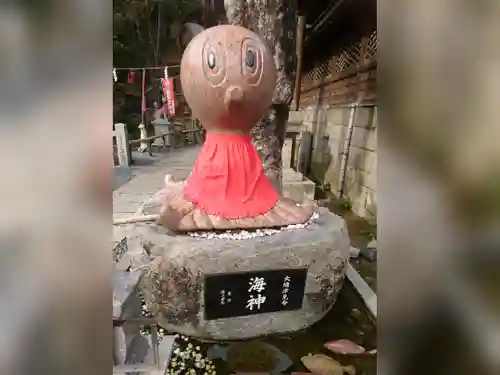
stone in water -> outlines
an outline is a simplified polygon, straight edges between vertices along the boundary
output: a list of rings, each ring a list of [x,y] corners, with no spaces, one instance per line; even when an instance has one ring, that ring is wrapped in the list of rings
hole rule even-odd
[[[328,375],[343,375],[345,372],[351,375],[355,375],[355,368],[351,365],[347,366],[343,366],[338,362],[331,358],[325,355],[320,354],[310,355],[300,358],[305,367],[313,373],[315,374]]]
[[[349,355],[357,355],[362,354],[366,352],[365,348],[349,340],[345,339],[336,340],[327,342],[324,346],[329,350],[336,354]]]
[[[367,247],[360,250],[360,255],[366,259],[372,262],[376,260],[377,258],[377,252],[376,248],[371,248]]]
[[[350,258],[354,258],[352,259],[358,258],[358,257],[360,253],[360,249],[352,246],[350,248]]]

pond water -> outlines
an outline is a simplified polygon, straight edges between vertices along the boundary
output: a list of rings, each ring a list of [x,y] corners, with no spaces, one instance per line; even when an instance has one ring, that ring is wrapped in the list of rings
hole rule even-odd
[[[370,241],[375,238],[376,232],[376,224],[369,222],[353,213],[342,201],[337,199],[330,193],[325,193],[321,191],[317,191],[316,195],[320,195],[328,199],[327,206],[331,212],[333,212],[343,217],[346,222],[352,246],[362,249],[367,246]],[[363,278],[373,291],[377,292],[377,266],[376,262],[370,261],[362,257],[358,257],[357,259],[352,259],[351,264]]]
[[[182,375],[211,374],[227,375],[237,373],[278,373],[309,372],[301,362],[301,358],[309,354],[326,354],[344,366],[352,365],[358,375],[374,375],[376,371],[376,356],[367,356],[359,357],[336,355],[325,349],[324,345],[327,341],[341,339],[348,339],[370,350],[376,348],[376,328],[362,302],[350,283],[346,282],[340,293],[336,302],[328,314],[319,322],[305,330],[285,335],[273,335],[251,340],[226,342],[204,342],[192,338],[181,336],[177,339],[170,365],[170,374]],[[201,363],[200,369],[196,365],[196,353]]]

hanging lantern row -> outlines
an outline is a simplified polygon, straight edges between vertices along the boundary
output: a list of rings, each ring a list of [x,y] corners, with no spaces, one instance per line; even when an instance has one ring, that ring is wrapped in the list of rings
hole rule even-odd
[[[113,77],[115,84],[118,80],[117,74],[116,70],[118,69],[114,68],[113,71]],[[167,79],[169,78],[168,73],[168,68],[166,65],[164,68],[164,78]]]

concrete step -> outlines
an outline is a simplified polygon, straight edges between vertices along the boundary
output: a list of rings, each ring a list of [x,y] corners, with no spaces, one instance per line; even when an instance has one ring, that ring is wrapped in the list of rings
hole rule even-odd
[[[301,201],[305,199],[314,200],[315,192],[315,183],[303,176],[302,173],[295,171],[291,168],[287,168],[283,170],[283,195],[296,201]]]

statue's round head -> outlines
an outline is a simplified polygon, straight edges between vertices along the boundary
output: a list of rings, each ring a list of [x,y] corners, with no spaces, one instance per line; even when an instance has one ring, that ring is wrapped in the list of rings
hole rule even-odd
[[[237,130],[248,132],[252,127],[266,112],[271,104],[276,82],[276,71],[272,55],[260,37],[249,30],[242,27],[231,25],[221,25],[207,29],[194,37],[186,48],[181,60],[181,83],[183,92],[187,102],[191,109],[194,116],[198,118],[205,128],[210,131],[226,131]]]

